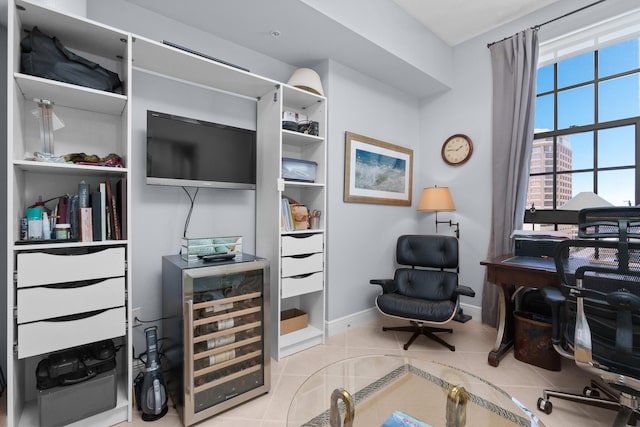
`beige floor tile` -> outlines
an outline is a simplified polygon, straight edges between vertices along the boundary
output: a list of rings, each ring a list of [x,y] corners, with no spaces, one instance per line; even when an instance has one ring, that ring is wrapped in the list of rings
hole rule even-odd
[[[381,316],[365,325],[349,328],[346,332],[326,339],[326,344],[284,358],[279,361],[271,360],[272,380],[270,392],[200,423],[197,427],[286,427],[286,418],[291,400],[298,389],[309,376],[325,366],[346,358],[377,354],[393,354],[432,360],[465,370],[499,386],[530,410],[547,427],[566,427],[575,426],[594,427],[611,425],[615,417],[615,412],[552,398],[553,412],[548,415],[537,409],[537,401],[545,388],[581,392],[583,387],[588,385],[591,377],[568,360],[563,359],[561,372],[550,371],[516,360],[511,351],[502,359],[498,367],[488,366],[487,356],[495,341],[496,331],[475,319],[463,324],[452,321],[453,334],[444,334],[443,338],[456,346],[455,353],[425,337],[419,337],[407,352],[401,347],[409,338],[409,333],[383,332],[382,325],[405,325],[406,322]],[[166,427],[178,427],[182,425],[175,409],[171,407],[167,415],[153,424],[142,421],[138,412],[134,411],[133,423],[119,423],[118,427],[141,427],[145,426]],[[0,426],[4,421],[6,392],[0,404]],[[448,375],[455,376],[456,371],[451,371]]]

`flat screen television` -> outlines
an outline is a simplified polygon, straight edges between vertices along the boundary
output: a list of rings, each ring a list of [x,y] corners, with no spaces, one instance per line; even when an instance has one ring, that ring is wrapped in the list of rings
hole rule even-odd
[[[148,110],[147,115],[147,155],[146,184],[239,189],[256,189],[256,131]]]

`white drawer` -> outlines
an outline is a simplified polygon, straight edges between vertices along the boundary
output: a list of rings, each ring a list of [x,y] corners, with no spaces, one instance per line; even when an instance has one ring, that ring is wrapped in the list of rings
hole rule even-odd
[[[72,288],[36,287],[25,288],[17,290],[17,319],[19,324],[23,323],[86,312],[121,306],[125,305],[125,280],[123,276],[118,278],[104,279],[99,282]]]
[[[298,257],[282,257],[281,262],[281,277],[287,277],[306,274],[321,271],[323,271],[323,253],[317,253],[306,256]]]
[[[122,246],[115,248],[109,248],[93,253],[73,255],[51,254],[43,252],[21,253],[17,254],[17,284],[18,288],[22,287],[96,279],[123,276],[125,271],[125,250]]]
[[[323,251],[323,234],[312,234],[310,235],[294,235],[282,236],[281,245],[281,256],[287,256],[305,254]]]
[[[101,312],[92,316],[76,320],[58,321],[42,321],[18,325],[18,357],[22,359],[28,357],[111,338],[122,336],[126,333],[125,307],[120,307]]]
[[[318,272],[307,276],[291,277],[282,279],[281,296],[283,298],[287,298],[312,292],[323,290],[323,272]]]

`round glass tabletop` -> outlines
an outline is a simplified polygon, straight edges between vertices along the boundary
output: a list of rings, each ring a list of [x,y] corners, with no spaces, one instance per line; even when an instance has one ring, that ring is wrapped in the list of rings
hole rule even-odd
[[[471,425],[493,427],[508,426],[545,427],[535,415],[509,394],[487,381],[470,373],[457,368],[429,360],[391,355],[372,355],[345,359],[322,368],[307,379],[296,392],[290,405],[286,426],[371,426],[398,427],[408,425],[436,427]],[[404,417],[406,424],[400,422]]]

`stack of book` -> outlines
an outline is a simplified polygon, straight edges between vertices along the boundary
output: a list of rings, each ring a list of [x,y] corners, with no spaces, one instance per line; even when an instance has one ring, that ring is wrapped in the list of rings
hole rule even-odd
[[[281,227],[283,231],[293,231],[294,229],[293,218],[289,201],[286,197],[281,200],[282,205],[281,214]]]
[[[303,230],[309,228],[308,214],[309,214],[307,207],[291,199],[285,197],[281,201],[282,204],[281,209],[281,230],[286,231]]]
[[[116,240],[126,239],[127,233],[127,224],[126,220],[127,210],[126,178],[121,178],[113,186],[109,179],[98,184],[93,188],[87,183],[83,181],[78,185],[78,194],[66,195],[57,198],[56,204],[52,211],[52,217],[55,221],[52,225],[52,229],[58,224],[69,224],[70,233],[66,239],[89,242],[93,241]]]

